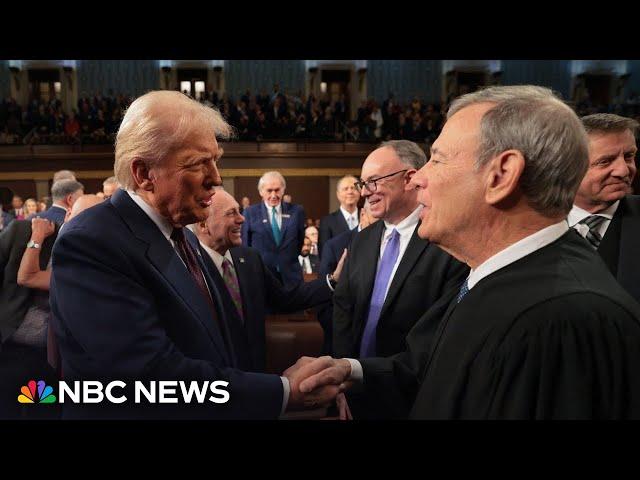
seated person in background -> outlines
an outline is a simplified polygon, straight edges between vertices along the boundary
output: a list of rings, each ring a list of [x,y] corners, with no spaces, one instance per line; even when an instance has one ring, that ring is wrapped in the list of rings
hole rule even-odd
[[[320,265],[317,255],[312,255],[311,253],[313,245],[312,246],[312,241],[309,237],[305,237],[301,252],[298,258],[303,273],[309,274],[313,273],[317,273]]]
[[[314,226],[310,226],[305,229],[305,237],[311,239],[311,244],[310,255],[319,258],[320,254],[319,253],[318,240],[319,234],[318,229]]]

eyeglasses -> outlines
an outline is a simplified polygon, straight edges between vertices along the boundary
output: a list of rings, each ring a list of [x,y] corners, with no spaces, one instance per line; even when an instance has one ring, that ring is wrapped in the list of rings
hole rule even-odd
[[[361,179],[354,184],[359,191],[361,191],[365,188],[373,193],[377,190],[377,186],[376,182],[377,182],[383,179],[391,177],[400,173],[408,172],[408,169],[404,169],[378,178],[372,179],[365,181]]]

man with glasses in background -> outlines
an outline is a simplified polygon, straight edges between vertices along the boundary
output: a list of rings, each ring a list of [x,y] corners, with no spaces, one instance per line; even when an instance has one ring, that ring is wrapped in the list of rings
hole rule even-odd
[[[359,358],[394,355],[405,350],[405,338],[413,326],[437,300],[451,290],[458,290],[468,274],[468,268],[435,245],[417,236],[421,207],[418,202],[416,189],[409,183],[412,177],[427,161],[425,153],[416,143],[404,140],[385,142],[368,156],[363,165],[360,180],[355,183],[361,195],[369,201],[371,216],[383,220],[360,232],[353,240],[342,275],[334,293],[333,338],[334,357]],[[367,404],[352,393],[349,398],[354,418],[386,418],[407,416],[400,405]],[[434,316],[432,332],[436,330],[438,322]]]

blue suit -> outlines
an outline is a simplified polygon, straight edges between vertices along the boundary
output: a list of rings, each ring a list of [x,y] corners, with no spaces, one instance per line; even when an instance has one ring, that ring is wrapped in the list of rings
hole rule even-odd
[[[44,212],[29,216],[29,220],[34,217],[38,217],[46,219],[59,226],[63,225],[66,214],[66,210],[64,208],[52,205],[51,207]]]
[[[4,211],[5,210],[0,209],[0,214],[2,217],[2,229],[6,229],[7,227],[15,218],[12,214]]]
[[[60,349],[64,381],[118,379],[132,385],[135,380],[227,381],[230,400],[225,404],[205,403],[151,405],[145,402],[137,406],[133,403],[133,392],[127,391],[128,402],[118,405],[65,404],[64,416],[75,418],[114,417],[153,418],[221,418],[276,419],[282,407],[283,385],[277,375],[247,373],[234,368],[234,353],[226,348],[224,338],[226,321],[219,294],[205,267],[201,264],[220,322],[215,322],[208,304],[171,244],[154,223],[123,190],[118,190],[111,199],[83,212],[68,223],[54,245],[50,296],[53,326]]]
[[[244,211],[245,221],[242,227],[242,237],[243,245],[254,248],[259,251],[265,264],[277,277],[279,273],[285,286],[293,286],[302,281],[302,272],[298,259],[304,241],[305,215],[302,206],[281,202],[282,211],[281,242],[277,246],[274,238],[268,212],[264,202],[250,206]]]

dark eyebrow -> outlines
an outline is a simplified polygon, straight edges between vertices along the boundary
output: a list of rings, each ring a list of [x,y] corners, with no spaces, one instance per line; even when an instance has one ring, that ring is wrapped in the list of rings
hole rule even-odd
[[[444,158],[445,159],[447,159],[447,156],[440,150],[439,150],[436,148],[431,147],[430,150],[430,152],[431,156],[436,155],[438,155]]]

